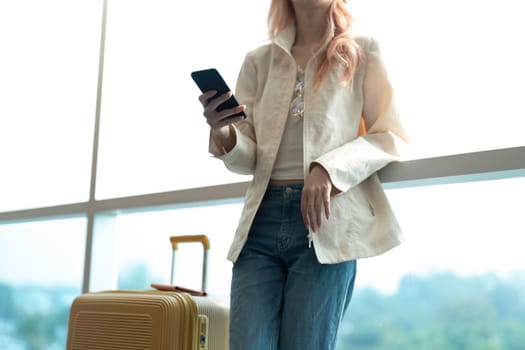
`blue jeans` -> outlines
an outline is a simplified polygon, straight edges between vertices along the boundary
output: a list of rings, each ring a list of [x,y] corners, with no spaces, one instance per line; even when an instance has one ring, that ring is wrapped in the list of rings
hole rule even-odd
[[[230,320],[230,350],[327,350],[334,349],[339,325],[351,299],[356,271],[356,262],[352,261],[336,264],[319,264],[313,248],[308,247],[308,231],[304,225],[300,211],[300,204],[302,185],[269,187],[253,223],[246,243],[233,268],[231,291]]]

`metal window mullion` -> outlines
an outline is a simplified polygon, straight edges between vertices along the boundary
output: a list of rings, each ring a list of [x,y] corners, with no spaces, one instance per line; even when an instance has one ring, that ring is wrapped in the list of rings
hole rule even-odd
[[[98,153],[101,113],[102,91],[103,86],[104,66],[105,41],[106,35],[107,11],[108,1],[103,0],[99,59],[95,117],[93,140],[93,145],[90,182],[89,197],[87,208],[87,218],[85,256],[82,288],[82,292],[85,293],[89,291],[89,285],[91,269],[93,243],[95,218],[95,199],[97,176]]]

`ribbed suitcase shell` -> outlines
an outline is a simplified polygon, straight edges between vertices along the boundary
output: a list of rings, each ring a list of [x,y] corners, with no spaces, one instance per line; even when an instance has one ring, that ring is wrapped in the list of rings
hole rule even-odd
[[[185,293],[152,291],[110,291],[106,292],[89,293],[78,296],[71,305],[67,343],[67,350],[103,350],[116,349],[129,350],[133,349],[170,350],[224,350],[228,349],[228,324],[229,310],[227,306],[217,303],[209,297],[195,297]],[[208,316],[208,329],[205,343],[207,347],[202,347],[199,329],[199,314]]]

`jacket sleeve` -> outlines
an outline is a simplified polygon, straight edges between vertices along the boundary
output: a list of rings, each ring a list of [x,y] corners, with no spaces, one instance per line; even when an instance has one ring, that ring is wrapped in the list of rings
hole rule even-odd
[[[256,69],[255,64],[248,54],[245,58],[239,73],[235,90],[235,96],[239,103],[246,105],[245,113],[247,118],[232,125],[236,135],[236,144],[230,152],[224,153],[223,149],[215,143],[210,132],[209,145],[209,152],[217,158],[222,160],[227,168],[231,171],[239,174],[248,175],[253,174],[255,169],[257,149],[256,144],[256,138],[253,123],[253,113],[257,87]]]
[[[343,192],[355,186],[391,162],[399,160],[405,150],[408,143],[408,138],[401,124],[399,113],[395,105],[394,95],[380,52],[378,44],[374,39],[369,39],[364,60],[366,68],[363,86],[363,115],[367,129],[366,135],[360,136],[336,149],[324,154],[314,161],[326,169],[334,186]]]

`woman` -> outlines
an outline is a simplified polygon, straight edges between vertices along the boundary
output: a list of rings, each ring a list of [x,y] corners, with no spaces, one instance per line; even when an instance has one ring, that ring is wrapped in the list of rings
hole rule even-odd
[[[243,212],[228,258],[234,262],[231,288],[230,335],[231,350],[282,349],[334,349],[339,324],[351,299],[356,271],[356,259],[378,255],[402,242],[400,229],[375,173],[390,162],[398,160],[406,138],[394,105],[392,90],[376,42],[372,39],[352,36],[350,32],[351,17],[346,6],[347,0],[272,0],[268,20],[271,41],[248,53],[241,68],[236,87],[236,98],[243,105],[217,113],[216,108],[231,96],[231,92],[216,97],[213,90],[199,96],[207,121],[211,128],[210,152],[223,161],[230,170],[242,174],[254,174],[247,192]],[[367,128],[366,135],[358,135],[361,116]],[[248,117],[227,118],[243,111]]]

